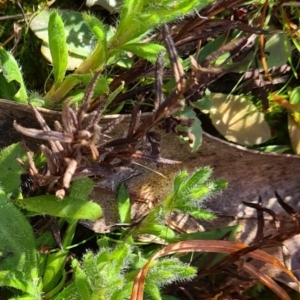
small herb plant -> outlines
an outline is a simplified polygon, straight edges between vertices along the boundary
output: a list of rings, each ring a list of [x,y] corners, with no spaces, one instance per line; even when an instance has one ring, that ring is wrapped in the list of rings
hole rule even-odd
[[[14,288],[14,293],[4,289],[6,293],[25,299],[77,299],[125,299],[129,298],[133,285],[133,281],[139,270],[147,261],[152,252],[143,251],[135,244],[134,239],[138,235],[147,233],[162,238],[166,241],[178,240],[174,231],[164,225],[164,220],[173,209],[194,213],[189,207],[194,207],[206,197],[222,189],[226,184],[222,181],[213,181],[208,179],[212,171],[208,168],[200,169],[190,176],[184,171],[178,174],[174,182],[174,192],[167,197],[160,206],[152,210],[146,218],[132,228],[123,228],[120,232],[120,239],[114,243],[112,238],[101,236],[98,241],[99,250],[95,253],[89,251],[80,259],[72,258],[73,281],[65,287],[67,277],[66,268],[68,253],[68,248],[77,246],[71,244],[78,219],[98,219],[101,215],[101,210],[96,203],[88,202],[87,198],[93,187],[93,182],[89,179],[81,179],[73,182],[70,194],[61,201],[50,195],[42,195],[31,198],[22,199],[19,191],[20,175],[23,171],[21,165],[11,157],[25,158],[25,153],[20,145],[16,144],[0,151],[0,162],[1,170],[5,171],[0,173],[1,191],[1,226],[6,229],[1,233],[1,259],[0,286]],[[165,285],[175,281],[191,279],[195,274],[195,269],[184,264],[177,258],[173,257],[152,263],[147,281],[148,285],[145,292],[154,299],[162,299],[160,288]],[[24,215],[39,215],[47,215],[59,217],[58,225],[67,224],[67,228],[62,240],[62,249],[53,249],[48,254],[40,250],[46,245],[56,247],[52,236],[47,232],[35,239],[32,227]],[[119,189],[118,208],[121,222],[130,222],[130,203],[124,186]],[[213,216],[202,209],[202,216]],[[181,197],[186,197],[185,203]],[[8,181],[7,171],[10,175]]]

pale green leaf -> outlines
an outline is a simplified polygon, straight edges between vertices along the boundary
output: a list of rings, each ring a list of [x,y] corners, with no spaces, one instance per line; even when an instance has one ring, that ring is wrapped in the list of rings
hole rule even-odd
[[[70,193],[70,197],[73,198],[81,199],[86,200],[89,194],[93,191],[94,187],[94,183],[93,180],[87,177],[86,178],[82,178],[72,181],[72,184]]]
[[[82,14],[78,12],[73,11],[61,10],[56,10],[61,17],[64,22],[65,35],[67,36],[66,44],[68,51],[68,70],[73,70],[79,66],[83,62],[84,58],[88,57],[94,51],[94,46],[97,41],[95,37],[91,36],[90,29],[83,18]],[[43,40],[43,54],[48,61],[52,62],[50,53],[49,49],[48,28],[48,24],[51,10],[43,10],[35,16],[30,23],[30,28],[34,33],[37,37]]]
[[[52,11],[49,18],[48,29],[48,35],[49,45],[52,61],[53,66],[54,82],[54,87],[59,86],[64,79],[68,64],[68,49],[66,43],[66,37],[65,33],[64,24],[60,16],[56,11]]]
[[[252,104],[250,100],[245,97],[241,96],[228,95],[219,93],[211,93],[210,97],[213,103],[213,105],[210,111],[210,117],[214,126],[227,140],[244,145],[253,145],[262,143],[271,138],[270,128],[264,118],[264,114],[257,109],[254,104]]]
[[[53,216],[64,218],[76,219],[85,219],[96,220],[102,216],[102,211],[99,205],[95,203],[90,201],[86,201],[81,199],[69,197],[67,196],[62,200],[57,199],[54,195],[42,195],[34,197],[28,198],[22,200],[16,199],[15,202],[21,207],[30,211],[35,212],[41,214],[47,214]]]
[[[156,61],[157,57],[160,52],[165,50],[166,49],[162,46],[158,44],[148,43],[132,43],[128,44],[125,44],[119,48],[129,52],[130,52],[148,60],[149,61],[153,63]]]
[[[131,206],[130,201],[129,194],[124,184],[121,184],[120,188],[118,189],[117,198],[117,205],[119,214],[120,222],[123,223],[130,223],[131,219]]]
[[[91,299],[92,291],[90,284],[90,281],[87,275],[81,267],[78,261],[73,259],[72,264],[74,275],[74,281],[76,285],[77,289],[78,292],[83,300],[89,300]]]

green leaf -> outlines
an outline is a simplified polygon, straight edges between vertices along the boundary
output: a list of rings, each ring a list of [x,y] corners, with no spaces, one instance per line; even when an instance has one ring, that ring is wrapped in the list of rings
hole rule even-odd
[[[120,188],[118,189],[117,198],[117,203],[120,221],[122,223],[130,223],[131,221],[131,206],[130,201],[129,194],[124,184],[121,184]]]
[[[64,79],[68,64],[68,51],[66,43],[66,37],[65,33],[64,24],[60,16],[56,11],[52,11],[49,18],[48,29],[48,34],[49,46],[52,60],[54,77],[54,83],[53,87],[56,88],[60,85],[63,80]]]
[[[293,89],[290,95],[290,103],[294,105],[300,105],[300,86],[297,86],[297,87]]]
[[[204,97],[196,101],[191,102],[190,104],[191,106],[196,108],[200,110],[201,111],[206,111],[210,109],[211,109],[213,103],[212,102],[210,98],[210,94],[211,92],[207,89],[206,89]]]
[[[94,188],[94,184],[93,180],[87,177],[88,178],[83,178],[75,180],[72,183],[70,194],[70,197],[73,198],[81,199],[86,200],[91,192],[92,192]]]
[[[19,199],[14,200],[16,204],[25,209],[31,211],[41,214],[47,214],[53,216],[65,218],[76,219],[85,219],[96,220],[102,216],[102,211],[99,205],[93,202],[71,197],[66,197],[62,200],[57,199],[54,195],[42,195],[40,196],[32,197],[21,200]]]
[[[94,46],[97,41],[90,33],[90,30],[84,19],[82,14],[78,12],[72,11],[61,10],[57,10],[58,14],[60,15],[64,22],[65,36],[67,37],[66,44],[68,51],[68,70],[73,70],[76,68],[78,68],[85,58],[89,56],[94,51]],[[48,61],[52,62],[49,48],[48,25],[51,12],[50,10],[43,10],[33,18],[30,23],[30,28],[34,33],[37,37],[43,40],[42,51],[43,54]]]
[[[18,102],[27,103],[27,99],[28,97],[26,89],[20,69],[13,55],[12,55],[2,47],[0,47],[0,69],[1,69],[7,83],[11,83],[15,81],[16,81],[19,88],[15,94],[14,93],[13,100],[14,100]]]
[[[58,292],[64,284],[66,279],[65,272],[65,266],[69,252],[64,249],[71,246],[72,242],[75,232],[77,224],[77,221],[69,220],[69,224],[63,238],[62,243],[63,249],[48,255],[45,266],[45,271],[43,275],[43,291],[47,294],[48,298]]]
[[[187,190],[191,191],[194,187],[198,187],[202,185],[209,178],[212,173],[212,169],[209,167],[204,167],[196,170],[189,178],[184,181],[186,182],[182,184],[178,192],[181,193],[186,193]]]
[[[191,215],[196,218],[201,219],[208,220],[212,220],[216,218],[215,214],[206,210],[202,208],[197,208],[196,210],[192,210],[188,213]]]
[[[141,13],[142,10],[144,5],[144,0],[124,0],[123,2],[121,11],[120,16],[120,22],[121,22],[130,16],[130,15],[135,14]]]
[[[0,153],[0,182],[1,186],[7,194],[14,192],[19,188],[21,182],[20,175],[24,173],[24,169],[16,159],[19,158],[25,160],[26,155],[21,145],[18,142],[17,144],[13,144],[8,147],[4,148]]]
[[[101,75],[98,79],[96,85],[94,89],[94,96],[96,97],[104,94],[109,92],[109,88],[108,84],[107,79],[106,77]],[[87,87],[93,77],[93,74],[89,73],[91,74],[72,74],[67,77],[75,81],[73,82],[76,84],[82,83]]]
[[[161,51],[165,51],[164,47],[158,44],[148,43],[129,43],[131,44],[125,44],[119,48],[129,52],[130,52],[148,60],[149,61],[153,63],[156,61],[158,55]]]
[[[202,142],[202,131],[201,122],[194,111],[186,105],[183,110],[176,113],[174,115],[180,118],[191,119],[195,120],[194,121],[193,125],[190,127],[184,127],[180,125],[179,124],[176,128],[180,133],[180,131],[188,133],[192,138],[190,141],[190,137],[182,136],[181,137],[182,141],[189,142],[190,147],[191,147],[193,152],[197,151],[200,146]]]
[[[187,170],[184,170],[182,171],[175,176],[177,177],[175,177],[173,185],[174,185],[174,191],[175,193],[179,190],[181,186],[185,181],[188,175],[188,174]]]
[[[92,299],[92,291],[90,281],[87,275],[81,267],[78,261],[74,259],[73,259],[72,263],[72,267],[74,272],[74,281],[76,285],[77,289],[78,292],[83,300],[88,300]]]
[[[106,34],[104,26],[102,22],[96,18],[90,16],[86,14],[84,14],[84,18],[93,33],[98,39],[97,45],[96,46],[93,52],[79,67],[77,71],[79,73],[85,73],[102,68],[107,58],[107,47]]]
[[[176,236],[173,230],[172,230],[168,227],[164,225],[163,226],[164,220],[164,215],[163,211],[164,211],[163,207],[159,206],[150,211],[148,215],[143,219],[138,228],[134,231],[134,235],[145,234],[152,234],[158,237],[167,241],[172,241],[175,237]]]
[[[6,285],[15,287],[31,294],[39,293],[39,277],[37,265],[37,254],[35,248],[35,241],[32,229],[26,218],[24,216],[7,198],[2,189],[0,191],[0,225],[3,230],[0,231],[0,271],[0,284],[1,286]],[[9,276],[5,275],[7,270],[9,271]]]
[[[62,291],[53,298],[53,300],[82,300],[82,299],[77,290],[76,284],[73,282],[70,283],[70,284],[65,287]]]
[[[18,289],[26,293],[28,293],[32,292],[34,288],[32,284],[33,283],[27,280],[31,279],[23,272],[21,272],[16,270],[12,271],[13,266],[11,270],[0,271],[0,286],[4,286]],[[33,298],[28,298],[31,299]]]
[[[163,287],[165,285],[173,283],[179,281],[186,280],[184,281],[190,280],[194,277],[196,273],[196,269],[187,265],[183,264],[179,259],[173,257],[173,258],[162,259],[153,263],[149,269],[146,279],[145,292],[150,295],[155,299],[161,299],[159,288]]]
[[[52,291],[59,283],[63,276],[64,269],[68,252],[69,251],[64,251],[60,250],[54,253],[50,253],[47,257],[45,267],[45,271],[42,278],[43,282],[43,291],[44,293],[48,293]]]

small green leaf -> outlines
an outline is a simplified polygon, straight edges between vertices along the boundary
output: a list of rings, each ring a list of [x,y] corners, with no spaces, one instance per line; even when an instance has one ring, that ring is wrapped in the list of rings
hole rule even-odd
[[[121,93],[124,89],[125,82],[123,81],[122,81],[119,87],[114,90],[115,91],[110,92],[110,93],[107,99],[103,108],[103,111],[106,111],[107,110],[109,106],[116,97],[117,95]]]
[[[200,146],[202,142],[202,131],[201,122],[194,111],[186,105],[183,110],[176,113],[174,115],[180,117],[178,118],[192,119],[195,121],[191,127],[184,127],[180,125],[179,124],[176,128],[179,132],[181,131],[189,133],[189,137],[184,136],[181,136],[181,139],[186,142],[188,141],[190,146],[191,147],[193,152],[197,151]],[[191,140],[189,139],[192,138]]]
[[[78,292],[83,300],[88,300],[92,299],[92,291],[91,287],[90,280],[87,275],[81,267],[78,261],[74,259],[73,259],[72,263],[72,267],[74,272],[74,281],[76,285],[77,289]]]
[[[158,44],[148,43],[129,43],[131,44],[125,44],[119,48],[129,52],[130,52],[148,60],[149,61],[153,63],[156,61],[158,55],[161,51],[165,51],[164,47]]]
[[[185,183],[181,185],[179,192],[182,193],[180,192],[184,193],[189,190],[191,191],[195,186],[198,187],[202,185],[210,176],[212,172],[212,169],[209,167],[203,167],[205,168],[200,168],[195,171],[189,178],[185,180]]]
[[[65,272],[65,266],[69,252],[64,249],[71,246],[72,242],[75,232],[77,224],[77,221],[69,220],[69,224],[63,238],[62,243],[63,249],[56,252],[48,254],[47,257],[44,269],[43,280],[43,291],[48,294],[48,298],[58,291],[63,286],[66,279]]]
[[[86,200],[89,194],[93,191],[94,187],[94,183],[93,180],[87,177],[88,178],[81,178],[73,181],[72,184],[70,193],[70,197],[73,198],[81,199]]]
[[[13,100],[14,100],[18,102],[27,103],[27,99],[28,97],[26,89],[20,69],[17,62],[14,57],[13,55],[12,55],[2,47],[0,47],[0,69],[1,69],[7,83],[11,83],[15,81],[16,81],[19,86],[19,88],[15,94],[14,93]]]
[[[85,219],[96,220],[102,216],[102,211],[99,205],[93,202],[89,201],[85,201],[81,199],[69,197],[68,196],[61,200],[57,199],[54,195],[44,195],[28,198],[22,200],[18,199],[14,200],[16,204],[25,209],[41,214],[47,214],[53,216],[65,218],[76,219]]]
[[[103,23],[99,20],[86,14],[83,15],[83,16],[93,34],[97,37],[98,41],[96,46],[92,54],[82,63],[77,71],[79,73],[86,73],[92,70],[100,69],[102,67],[106,60],[107,56],[107,47],[106,32]]]
[[[130,223],[131,221],[131,206],[130,201],[129,194],[124,184],[121,184],[120,188],[118,189],[117,198],[117,203],[120,221],[122,223]]]
[[[206,89],[204,97],[196,101],[192,101],[194,102],[190,103],[191,105],[192,106],[202,111],[206,111],[210,109],[211,108],[213,103],[212,102],[210,98],[210,94],[211,92],[207,89]]]
[[[109,86],[108,88],[107,78],[103,76],[100,76],[97,81],[94,91],[94,96],[96,97],[104,94],[109,92]],[[87,87],[93,77],[93,74],[89,73],[91,74],[72,74],[68,76],[68,78],[72,78],[76,83],[77,84],[82,83]]]
[[[198,208],[195,210],[193,210],[189,212],[189,214],[196,218],[201,219],[208,220],[212,220],[216,218],[215,214],[212,213],[202,208]]]
[[[58,87],[64,79],[68,64],[68,51],[66,43],[66,37],[65,33],[64,24],[61,18],[57,12],[53,11],[50,15],[49,19],[48,28],[48,34],[49,46],[51,54],[53,67],[54,79],[54,88]]]
[[[12,271],[13,269],[13,265],[10,270],[0,271],[0,286],[4,286],[13,288],[18,289],[26,293],[34,292],[33,291],[34,287],[30,281],[28,277],[24,272],[21,272],[16,270]],[[27,299],[32,299],[32,294],[30,298]]]
[[[43,279],[43,291],[44,293],[48,293],[52,291],[59,283],[63,275],[65,263],[66,263],[66,259],[68,254],[68,251],[64,251],[60,250],[54,253],[50,253],[47,257],[43,276],[42,281]]]
[[[106,32],[104,24],[98,19],[87,14],[83,14],[83,17],[84,19],[87,23],[90,29],[97,38],[99,43],[100,42],[103,46],[103,50],[106,54],[107,49]]]
[[[68,285],[59,293],[52,299],[54,300],[82,300],[82,299],[77,290],[76,283],[75,285],[74,281]]]
[[[182,171],[176,175],[175,179],[174,180],[174,191],[175,193],[179,190],[181,186],[185,181],[188,175],[188,174],[187,170],[184,170]]]
[[[290,95],[290,103],[294,105],[300,105],[300,86],[297,86],[297,87],[293,89]]]
[[[58,14],[60,15],[64,22],[65,36],[67,37],[66,44],[68,51],[68,70],[73,70],[78,67],[83,62],[84,58],[88,57],[94,51],[94,46],[97,41],[90,33],[90,30],[83,17],[81,13],[74,11],[61,10],[57,10]],[[49,49],[48,26],[51,10],[43,10],[33,18],[30,23],[30,28],[38,38],[43,40],[43,46],[42,44],[43,54],[47,60],[51,62],[51,57]]]
[[[19,158],[25,160],[26,156],[24,150],[18,142],[17,144],[13,144],[8,147],[4,148],[0,153],[0,183],[6,194],[14,192],[19,188],[21,182],[20,175],[25,172],[23,168],[20,164],[16,159]]]

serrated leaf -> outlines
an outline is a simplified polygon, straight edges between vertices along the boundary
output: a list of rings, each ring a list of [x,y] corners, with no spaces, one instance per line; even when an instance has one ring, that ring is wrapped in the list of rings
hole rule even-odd
[[[187,178],[187,174],[188,174],[187,170],[184,170],[182,171],[176,175],[175,179],[174,180],[173,187],[174,185],[174,192],[176,193],[180,188],[180,187],[186,179]]]
[[[2,47],[0,47],[0,69],[1,69],[5,79],[7,82],[12,84],[15,80],[19,86],[19,88],[13,97],[13,100],[23,103],[27,103],[27,99],[28,97],[27,92],[19,66],[13,55],[12,55]]]
[[[202,185],[208,179],[212,173],[212,169],[208,167],[203,167],[205,168],[200,168],[195,171],[185,182],[186,183],[182,184],[179,192],[183,192],[184,194],[187,190],[191,190],[192,191],[194,187],[198,187]]]
[[[118,189],[117,198],[117,205],[119,214],[120,222],[123,223],[130,223],[131,221],[131,206],[130,201],[129,194],[124,184],[121,184],[120,188]]]
[[[17,205],[27,210],[41,214],[47,214],[53,216],[64,218],[76,219],[85,219],[96,220],[102,216],[102,212],[101,207],[97,204],[93,202],[71,197],[66,197],[62,200],[57,199],[54,195],[44,195],[40,196],[32,197],[22,200],[16,199],[15,201]]]
[[[57,88],[61,83],[64,79],[68,64],[68,51],[66,43],[66,37],[65,33],[64,24],[61,18],[56,11],[52,11],[49,18],[48,29],[48,33],[49,47],[51,55],[53,67],[54,81],[54,87]]]
[[[213,103],[212,107],[210,110],[210,117],[214,126],[227,140],[244,145],[253,145],[262,143],[271,138],[270,128],[264,118],[264,114],[257,109],[246,97],[240,96],[229,95],[218,93],[211,93],[210,97]]]
[[[77,260],[73,260],[72,262],[72,266],[74,273],[74,281],[76,285],[77,289],[78,292],[83,300],[87,300],[92,299],[91,294],[92,296],[92,290],[90,284],[89,279],[87,275],[81,267]]]
[[[196,218],[201,219],[208,220],[212,220],[216,218],[215,214],[204,209],[198,208],[196,209],[198,210],[193,210],[189,211],[189,214]]]
[[[21,145],[18,142],[17,144],[13,144],[8,147],[4,148],[0,153],[0,184],[2,188],[7,194],[14,192],[19,188],[21,181],[20,176],[24,171],[23,167],[17,162],[16,158],[25,159],[25,153]]]

